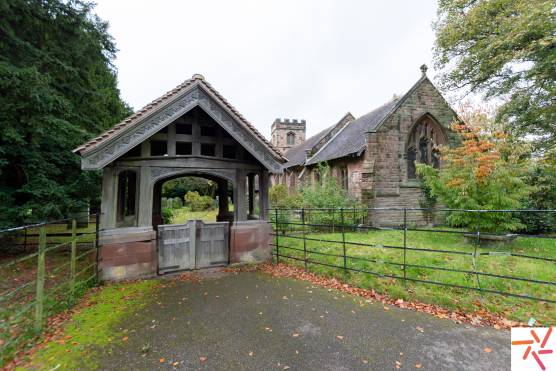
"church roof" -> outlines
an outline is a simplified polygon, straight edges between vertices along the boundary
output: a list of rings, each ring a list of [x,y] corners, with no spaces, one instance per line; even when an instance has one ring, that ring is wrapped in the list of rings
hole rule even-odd
[[[289,149],[285,152],[288,162],[284,164],[284,168],[288,168],[294,166],[299,166],[304,164],[307,156],[306,151],[310,150],[313,154],[324,145],[325,145],[330,138],[326,137],[331,137],[347,123],[355,118],[353,116],[349,111],[335,124],[325,129],[301,143]]]
[[[422,76],[401,98],[392,100],[356,119],[350,120],[329,138],[325,137],[339,124],[326,129],[313,137],[286,152],[286,157],[290,160],[283,166],[286,168],[293,166],[306,165],[311,165],[352,155],[361,155],[366,147],[366,133],[378,130],[379,128],[403,103],[424,81],[429,81],[426,75],[426,67],[424,64],[421,68]],[[309,159],[306,159],[305,149],[312,148],[316,150]],[[314,145],[321,140],[323,140],[318,146]]]
[[[307,165],[317,164],[317,163],[340,158],[353,154],[359,154],[365,149],[366,143],[366,137],[365,133],[376,128],[381,121],[386,117],[396,104],[396,101],[391,101],[368,113],[350,122],[332,138],[327,143],[307,161]]]
[[[259,140],[262,144],[271,153],[274,158],[280,162],[285,162],[286,160],[274,146],[244,117],[214,88],[206,81],[202,75],[196,74],[191,78],[186,80],[176,87],[160,97],[154,100],[105,132],[76,148],[73,152],[83,156],[124,133],[128,131],[145,119],[156,113],[181,96],[186,92],[198,86],[201,86],[211,93],[222,106],[226,108],[231,115],[233,117]]]

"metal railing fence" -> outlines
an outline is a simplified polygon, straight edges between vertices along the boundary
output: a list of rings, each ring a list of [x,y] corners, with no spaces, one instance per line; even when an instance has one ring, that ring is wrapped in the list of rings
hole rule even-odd
[[[411,282],[470,290],[556,304],[556,226],[542,234],[528,232],[524,223],[529,214],[556,216],[556,210],[480,210],[401,208],[306,208],[300,209],[274,208],[269,210],[270,219],[273,229],[273,255],[278,263],[282,260],[297,261],[305,267],[318,266],[398,280],[404,283]],[[487,219],[502,223],[518,224],[519,232],[481,229]],[[457,213],[468,213],[467,218],[452,218],[452,220],[477,220],[466,226],[450,226],[447,221]]]

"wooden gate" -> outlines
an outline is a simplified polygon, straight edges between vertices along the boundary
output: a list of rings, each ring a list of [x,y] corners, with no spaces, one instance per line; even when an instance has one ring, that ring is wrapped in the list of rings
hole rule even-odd
[[[196,269],[218,266],[227,265],[229,261],[229,222],[205,223],[199,220],[191,220],[184,224],[174,225],[158,225],[158,273],[162,274],[181,270]]]

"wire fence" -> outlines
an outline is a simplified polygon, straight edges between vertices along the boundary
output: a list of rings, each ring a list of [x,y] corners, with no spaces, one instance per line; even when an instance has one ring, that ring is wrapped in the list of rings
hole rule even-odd
[[[269,210],[273,229],[273,254],[277,262],[286,261],[302,264],[305,269],[318,266],[347,273],[351,272],[399,281],[446,287],[556,304],[556,225],[544,226],[541,234],[536,227],[527,228],[531,220],[553,220],[556,215],[556,210],[479,210],[400,208],[337,209],[331,208],[291,209],[278,208]],[[496,225],[512,225],[521,232],[505,232]]]
[[[0,252],[2,253],[0,261],[0,298],[0,367],[31,340],[41,333],[48,317],[74,305],[87,289],[98,282],[98,238],[99,232],[98,213],[79,219],[66,219],[0,230]]]

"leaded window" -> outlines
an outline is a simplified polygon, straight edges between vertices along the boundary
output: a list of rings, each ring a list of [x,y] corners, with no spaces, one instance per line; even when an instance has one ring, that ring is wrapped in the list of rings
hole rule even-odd
[[[409,135],[406,152],[407,166],[407,179],[416,179],[416,171],[415,162],[431,165],[435,168],[440,168],[440,146],[446,143],[444,135],[439,125],[430,118],[432,117],[426,116],[415,125]]]

